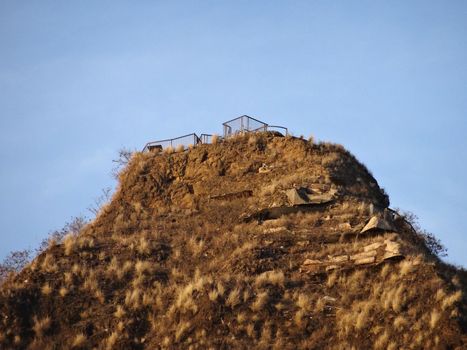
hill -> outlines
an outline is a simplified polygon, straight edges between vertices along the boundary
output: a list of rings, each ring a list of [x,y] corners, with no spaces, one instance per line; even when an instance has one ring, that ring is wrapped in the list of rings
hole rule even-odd
[[[436,243],[416,230],[403,215],[389,209],[389,199],[368,170],[341,146],[327,143],[314,144],[302,139],[268,132],[242,135],[182,152],[159,152],[136,153],[119,177],[119,186],[111,201],[101,209],[97,217],[78,234],[68,236],[61,242],[54,242],[20,273],[8,279],[0,288],[0,349],[6,349],[323,349],[465,349],[466,327],[465,272],[443,263],[436,257]]]

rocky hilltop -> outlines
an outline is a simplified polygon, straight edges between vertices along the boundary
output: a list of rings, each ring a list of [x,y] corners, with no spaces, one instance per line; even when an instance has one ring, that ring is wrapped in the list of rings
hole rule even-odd
[[[464,349],[466,340],[465,272],[445,264],[437,258],[424,236],[415,230],[406,218],[389,208],[389,199],[368,170],[340,145],[323,143],[315,144],[302,139],[268,132],[242,135],[180,152],[156,152],[136,153],[120,175],[119,186],[110,203],[102,207],[98,216],[77,235],[69,235],[61,242],[54,242],[19,274],[10,277],[0,288],[0,349],[377,349]]]

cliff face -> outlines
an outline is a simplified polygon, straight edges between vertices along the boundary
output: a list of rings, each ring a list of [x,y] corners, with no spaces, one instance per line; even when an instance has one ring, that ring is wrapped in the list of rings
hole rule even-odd
[[[423,240],[401,216],[388,209],[389,200],[367,169],[339,145],[313,144],[300,139],[266,133],[236,137],[219,143],[173,154],[137,153],[120,176],[120,184],[111,202],[102,208],[97,218],[76,236],[68,236],[60,244],[53,244],[18,275],[5,282],[0,291],[0,349],[60,349],[64,348],[103,349],[229,349],[233,348],[376,349],[452,349],[465,347],[465,273],[445,265],[430,253]]]

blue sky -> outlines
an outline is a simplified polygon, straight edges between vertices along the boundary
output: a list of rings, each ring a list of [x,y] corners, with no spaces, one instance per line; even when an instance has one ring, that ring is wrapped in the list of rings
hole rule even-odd
[[[270,123],[286,125],[296,135],[314,135],[316,139],[341,143],[366,164],[389,194],[392,206],[412,211],[419,216],[422,227],[435,233],[449,249],[449,261],[467,267],[467,203],[467,1],[116,1],[27,1],[1,0],[0,5],[0,168],[0,258],[15,249],[34,248],[49,231],[60,227],[72,216],[89,213],[86,209],[103,188],[114,185],[110,172],[117,149],[121,147],[140,148],[148,141],[193,132],[221,132],[221,122],[246,113]]]

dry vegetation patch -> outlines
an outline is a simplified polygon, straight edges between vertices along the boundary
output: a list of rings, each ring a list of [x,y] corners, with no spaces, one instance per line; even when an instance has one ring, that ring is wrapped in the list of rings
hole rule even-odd
[[[404,222],[396,223],[397,232],[359,233],[374,212],[387,206],[387,198],[367,169],[341,146],[296,138],[259,135],[237,135],[227,140],[213,139],[213,145],[200,145],[184,151],[167,149],[162,153],[134,153],[128,166],[119,175],[119,187],[111,200],[83,232],[65,237],[60,245],[52,245],[27,268],[0,289],[0,314],[9,316],[0,320],[0,348],[57,348],[66,347],[88,349],[246,349],[331,348],[342,349],[457,348],[465,338],[459,325],[465,321],[465,273],[447,267],[424,250],[416,236]],[[337,266],[338,260],[364,252],[367,246],[379,247],[387,240],[401,244],[405,255],[381,263]],[[302,187],[317,195],[333,190],[337,197],[327,204],[294,207],[288,201],[285,190]],[[336,266],[307,272],[301,268],[306,259],[334,262]],[[214,197],[220,194],[247,193],[248,197]],[[24,304],[29,308],[27,316],[19,312]],[[276,216],[271,208],[281,209]]]

